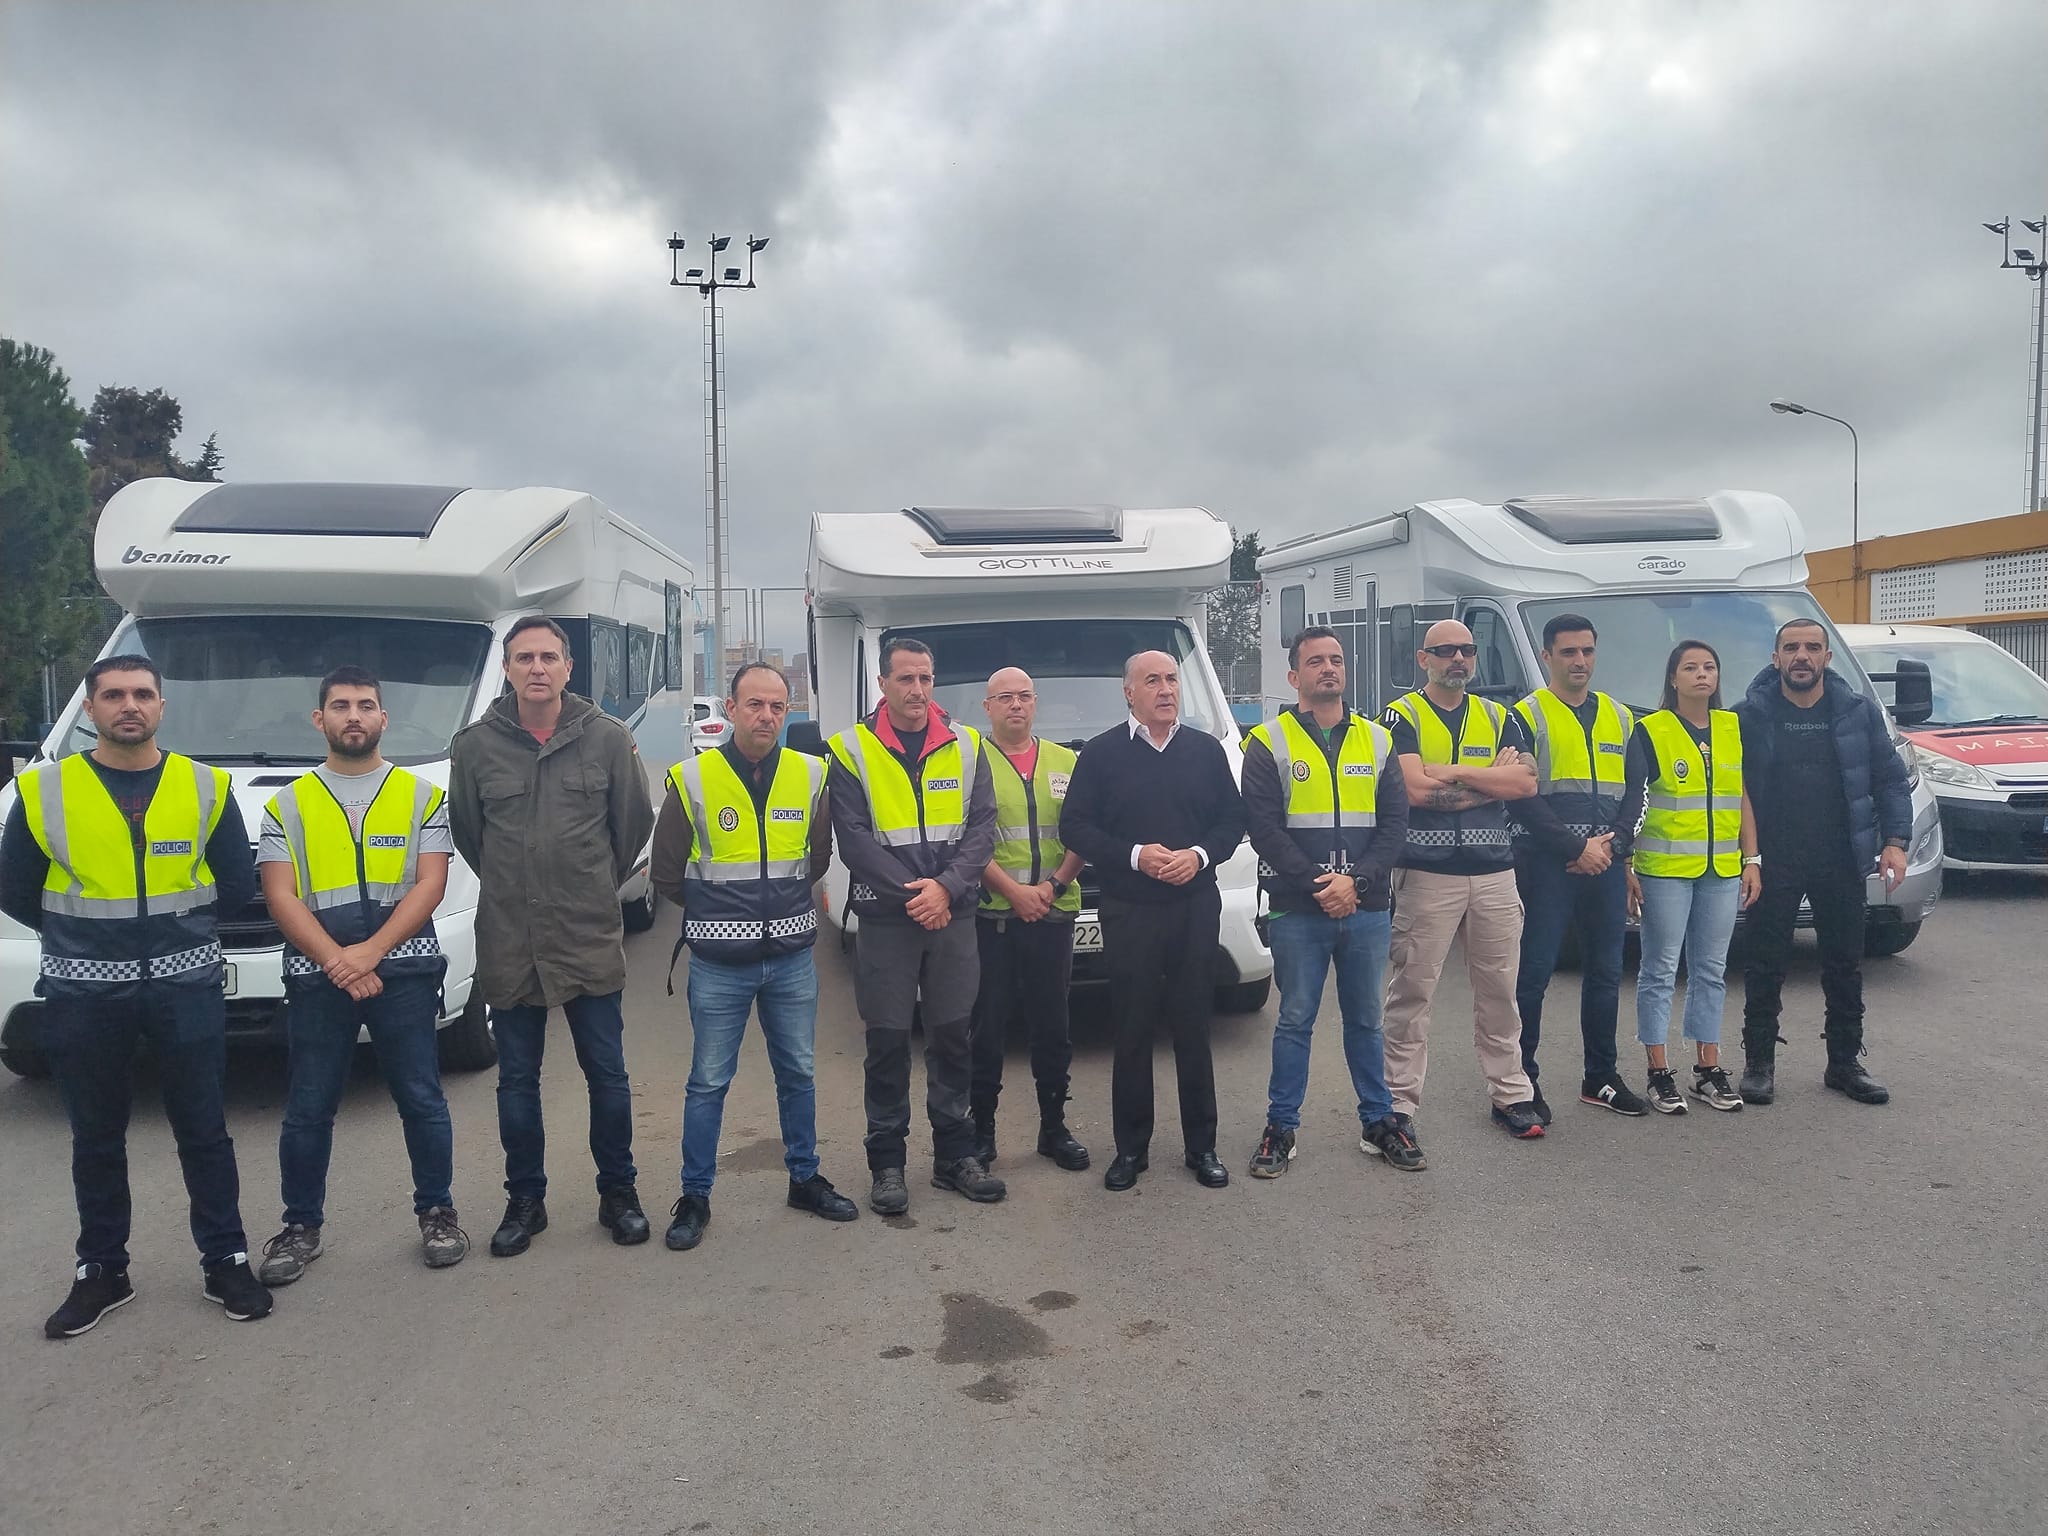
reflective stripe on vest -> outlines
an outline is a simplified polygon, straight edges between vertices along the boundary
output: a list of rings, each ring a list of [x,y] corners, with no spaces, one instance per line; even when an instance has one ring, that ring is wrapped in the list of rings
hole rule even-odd
[[[1641,829],[1634,842],[1633,865],[1639,875],[1691,879],[1712,872],[1724,878],[1741,874],[1740,832],[1743,791],[1742,745],[1738,718],[1731,710],[1713,710],[1710,715],[1711,762],[1704,757],[1684,722],[1674,712],[1661,710],[1645,717],[1642,723],[1658,758],[1659,775],[1647,788]]]
[[[1490,766],[1498,756],[1507,715],[1504,705],[1470,694],[1459,737],[1455,740],[1424,693],[1416,689],[1393,701],[1390,707],[1404,717],[1416,729],[1419,754],[1425,764]],[[1445,812],[1412,805],[1404,846],[1404,862],[1417,865],[1448,862],[1461,847],[1475,848],[1505,861],[1510,843],[1505,811],[1498,801],[1463,812]]]
[[[737,961],[794,952],[810,946],[818,926],[809,873],[810,843],[826,779],[825,763],[807,754],[784,748],[779,753],[762,816],[749,789],[722,750],[708,751],[673,766],[668,777],[692,825],[692,858],[684,873],[684,922],[681,941],[707,960]]]
[[[343,945],[364,942],[381,928],[394,908],[418,885],[420,841],[426,823],[444,803],[442,789],[402,768],[390,767],[365,813],[360,831],[352,827],[347,813],[318,772],[308,772],[276,794],[266,808],[278,822],[292,860],[296,893],[330,936]],[[441,949],[430,918],[417,933],[392,949],[378,968],[380,974],[420,973],[436,969],[441,963]],[[286,941],[285,970],[292,975],[317,975],[319,968]]]
[[[1631,711],[1604,693],[1592,693],[1597,708],[1591,736],[1570,707],[1546,687],[1524,698],[1514,707],[1532,733],[1539,795],[1546,797],[1577,796],[1598,804],[1606,824],[1619,809],[1626,795],[1626,750],[1634,722]],[[1572,830],[1588,836],[1591,827],[1574,825]]]
[[[1328,755],[1291,710],[1249,732],[1272,752],[1285,794],[1284,824],[1294,842],[1320,870],[1346,873],[1352,867],[1352,845],[1377,824],[1378,785],[1393,763],[1391,733],[1353,713],[1338,750],[1337,773],[1333,781]],[[1271,880],[1276,872],[1261,860],[1260,876]]]
[[[1022,884],[1033,885],[1052,878],[1068,852],[1058,835],[1059,815],[1078,754],[1058,742],[1038,741],[1032,776],[1028,782],[1000,747],[990,752],[995,796],[997,827],[992,861]],[[1077,915],[1082,901],[1077,881],[1054,902],[1053,911]],[[989,914],[1010,912],[1010,901],[984,886],[978,909]]]
[[[873,836],[878,843],[891,848],[930,847],[942,855],[964,836],[966,813],[981,744],[978,734],[968,727],[948,722],[954,738],[921,760],[916,786],[900,761],[865,722],[832,737],[830,750],[858,779],[868,800]]]
[[[42,975],[52,980],[74,983],[129,983],[152,977],[182,976],[218,965],[221,957],[212,918],[192,916],[216,901],[215,879],[206,859],[206,846],[224,813],[232,785],[227,771],[166,752],[137,846],[129,821],[83,754],[22,774],[17,782],[27,829],[50,862],[43,889]]]

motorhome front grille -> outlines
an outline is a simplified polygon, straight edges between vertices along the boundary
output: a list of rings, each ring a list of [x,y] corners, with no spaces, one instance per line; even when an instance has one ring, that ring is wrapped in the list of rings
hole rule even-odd
[[[1123,534],[1123,510],[1115,505],[1065,507],[1002,508],[912,507],[903,511],[941,545],[979,546],[1122,542]]]
[[[460,487],[321,483],[241,483],[221,485],[196,499],[174,522],[173,530],[180,533],[428,537],[451,502],[463,492]]]
[[[1503,502],[1501,510],[1557,544],[1572,545],[1716,540],[1723,534],[1718,518],[1710,504],[1699,500],[1621,499],[1599,500],[1559,497],[1527,497]]]
[[[284,942],[282,933],[272,917],[262,899],[258,897],[232,913],[222,915],[217,922],[218,938],[223,950],[238,951],[272,949],[280,947]]]

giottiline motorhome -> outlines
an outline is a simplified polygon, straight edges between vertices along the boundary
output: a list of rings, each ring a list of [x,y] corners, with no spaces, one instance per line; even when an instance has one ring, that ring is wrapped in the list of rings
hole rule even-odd
[[[791,743],[810,743],[846,727],[876,707],[879,646],[892,635],[911,633],[933,647],[939,704],[967,724],[985,729],[984,684],[1002,666],[1021,666],[1036,680],[1039,735],[1076,746],[1127,717],[1122,675],[1130,655],[1161,650],[1180,660],[1183,722],[1220,740],[1236,772],[1241,762],[1236,729],[1224,690],[1206,652],[1206,593],[1228,581],[1233,541],[1228,526],[1205,508],[1141,509],[1085,506],[1017,509],[915,507],[898,511],[819,513],[813,519],[807,575],[815,728],[792,727]],[[1258,929],[1256,862],[1247,842],[1217,870],[1223,909],[1216,973],[1222,1006],[1247,1011],[1263,1006],[1271,987],[1272,960]],[[1075,931],[1077,985],[1103,980],[1095,881],[1083,871],[1084,906]],[[844,923],[847,873],[836,862],[826,880],[828,915]]]
[[[1308,624],[1327,625],[1345,642],[1356,704],[1369,712],[1416,685],[1415,656],[1428,625],[1453,616],[1469,626],[1480,649],[1474,690],[1510,703],[1545,683],[1538,653],[1545,621],[1564,611],[1585,615],[1598,629],[1596,685],[1640,710],[1657,708],[1668,651],[1681,639],[1705,639],[1721,654],[1724,694],[1731,704],[1770,658],[1776,629],[1790,618],[1813,619],[1834,636],[1835,667],[1874,699],[1871,683],[1807,589],[1804,532],[1790,505],[1776,495],[1726,490],[1695,500],[1607,500],[1531,496],[1488,506],[1465,500],[1430,501],[1364,522],[1276,545],[1261,557],[1261,666],[1269,712],[1294,701],[1285,690],[1288,642]],[[1944,847],[1938,810],[1903,738],[1897,744],[1914,778],[1915,825],[1906,880],[1892,893],[1871,878],[1868,944],[1873,953],[1895,953],[1911,942],[1939,897]]]
[[[386,758],[445,786],[452,735],[484,711],[502,687],[501,641],[516,617],[544,612],[568,631],[575,668],[571,686],[632,726],[653,788],[687,749],[690,685],[687,640],[693,572],[680,557],[590,496],[572,490],[328,484],[212,484],[148,478],[122,488],[101,513],[94,552],[100,583],[126,613],[101,654],[146,653],[164,672],[163,747],[227,768],[252,839],[267,800],[326,751],[310,720],[319,678],[344,662],[366,666],[381,679],[390,723],[381,747]],[[441,1040],[448,1065],[478,1069],[496,1058],[483,1001],[473,990],[476,877],[456,859],[435,925],[448,958]],[[261,903],[221,916],[231,1037],[274,1035],[282,1024],[281,938]],[[0,917],[0,1063],[27,1074],[44,1067],[36,1044],[38,948],[34,934]],[[91,746],[75,693],[36,758],[44,763]],[[630,928],[651,926],[656,903],[644,859],[620,894]]]

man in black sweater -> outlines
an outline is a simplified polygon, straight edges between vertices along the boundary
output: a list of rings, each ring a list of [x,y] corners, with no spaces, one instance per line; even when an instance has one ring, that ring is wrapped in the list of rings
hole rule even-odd
[[[1182,727],[1178,662],[1163,652],[1132,656],[1124,673],[1131,718],[1089,741],[1077,762],[1061,816],[1062,839],[1092,864],[1102,892],[1099,911],[1117,1021],[1113,1070],[1113,1116],[1117,1155],[1104,1176],[1107,1189],[1128,1190],[1146,1168],[1153,1125],[1152,1042],[1162,1013],[1173,1035],[1186,1164],[1207,1188],[1227,1186],[1228,1174],[1215,1152],[1217,1116],[1209,1027],[1221,908],[1215,868],[1235,851],[1246,831],[1244,809],[1224,749],[1215,738]]]

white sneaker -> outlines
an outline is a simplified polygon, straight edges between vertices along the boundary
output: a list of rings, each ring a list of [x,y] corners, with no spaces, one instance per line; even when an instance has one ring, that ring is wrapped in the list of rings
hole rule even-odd
[[[1722,1111],[1740,1111],[1744,1105],[1742,1097],[1730,1082],[1725,1070],[1719,1066],[1710,1067],[1695,1064],[1694,1070],[1694,1095],[1711,1108]]]

